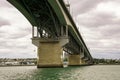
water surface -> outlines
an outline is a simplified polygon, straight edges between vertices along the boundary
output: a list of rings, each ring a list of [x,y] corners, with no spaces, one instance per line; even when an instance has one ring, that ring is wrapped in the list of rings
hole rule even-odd
[[[0,67],[0,80],[120,80],[120,65],[95,65],[93,66],[81,66],[81,67],[79,66],[75,67],[59,68],[41,68],[37,69],[36,66],[24,66],[8,67]]]

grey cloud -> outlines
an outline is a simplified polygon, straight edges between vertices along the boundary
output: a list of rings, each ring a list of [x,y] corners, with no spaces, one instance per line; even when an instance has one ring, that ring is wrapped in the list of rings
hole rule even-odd
[[[71,10],[73,10],[74,17],[75,16],[81,14],[83,14],[90,11],[95,8],[98,4],[108,2],[114,2],[119,3],[120,1],[120,0],[79,0],[81,1],[75,0],[69,0],[71,5]]]
[[[10,25],[10,22],[2,18],[0,18],[0,27],[4,25]]]
[[[100,30],[103,37],[106,36],[106,38],[108,38],[119,39],[120,41],[120,25],[107,25],[109,26],[104,26],[99,29]]]
[[[14,39],[10,38],[4,39],[6,38],[0,39],[0,49],[25,49],[29,47],[27,46],[31,44],[31,42],[30,38],[28,39],[24,37],[20,38],[17,39],[16,38]]]
[[[109,18],[110,22],[107,23],[107,27],[105,22],[104,25],[96,24],[99,25],[95,27],[94,25],[94,27],[90,25],[82,25],[81,28],[86,28],[90,31],[87,32],[83,30],[84,35],[85,33],[86,43],[87,43],[89,48],[90,48],[90,51],[93,56],[93,57],[97,57],[98,56],[97,52],[98,53],[100,53],[99,57],[104,57],[104,58],[109,56],[109,58],[111,54],[106,54],[109,53],[115,54],[112,52],[120,53],[120,42],[119,44],[120,38],[120,28],[119,23],[117,24],[115,24],[116,22],[111,21],[112,18],[113,17]],[[101,53],[105,53],[105,56],[101,54]],[[118,56],[115,57],[114,55],[114,58],[118,58]],[[93,55],[93,53],[97,53],[95,55]],[[120,54],[119,55],[120,57]]]
[[[87,43],[88,48],[90,48],[90,51],[93,57],[103,58],[116,58],[120,57],[120,43],[117,41],[120,41],[120,32],[119,32],[120,30],[119,25],[120,25],[119,21],[114,14],[106,13],[101,13],[97,12],[94,10],[98,4],[107,1],[118,1],[116,0],[79,0],[81,1],[75,0],[70,0],[71,4],[71,11],[72,9],[74,14],[73,17],[77,17],[77,15],[81,15],[80,16],[77,22],[79,23],[80,29],[82,29],[82,33],[86,36],[82,38],[86,39],[85,40],[86,45]],[[34,49],[36,48],[31,44],[30,39],[30,35],[29,37],[25,37],[31,33],[29,28],[27,26],[23,25],[21,25],[26,27],[28,28],[23,28],[17,27],[17,29],[15,29],[20,31],[18,31],[13,33],[9,31],[9,34],[6,32],[0,30],[0,37],[2,37],[3,39],[0,38],[0,49],[1,49],[0,53],[0,57],[32,57],[32,56],[37,57],[34,55],[38,55],[33,52],[33,48]],[[2,2],[2,6],[0,4],[0,7],[8,7],[10,5],[6,4],[7,2],[3,3]],[[11,27],[13,27],[13,23],[12,24],[11,22]],[[10,23],[8,22],[9,23],[8,26]],[[32,54],[33,53],[35,54]],[[11,55],[12,53],[12,56]]]
[[[120,21],[119,23],[120,19],[117,17],[116,17],[114,13],[102,12],[100,12],[96,11],[96,9],[97,5],[101,3],[105,3],[109,1],[110,2],[114,2],[119,3],[120,1],[120,0],[79,0],[81,1],[75,0],[70,0],[71,4],[71,12],[73,12],[73,16],[76,18],[77,16],[77,20],[76,20],[81,30],[80,30],[84,35],[84,37],[83,38],[88,47],[89,49],[90,47],[90,51],[93,57],[102,58],[120,58],[120,41],[119,43],[120,39]]]
[[[105,58],[110,59],[112,58],[113,59],[119,59],[120,57],[119,51],[118,53],[114,53],[113,51],[113,53],[109,53],[97,52],[93,52],[92,56],[94,56],[96,58],[104,58],[107,59]]]
[[[119,18],[118,20],[117,18],[114,14],[108,13],[101,13],[93,12],[89,12],[91,13],[87,13],[79,16],[78,20],[80,25],[83,25],[89,28],[96,27],[96,28],[99,27],[103,26],[108,25],[120,24],[119,22]]]
[[[94,15],[96,16],[92,19],[96,21],[92,23],[94,23],[93,27],[94,25],[96,27],[100,26],[107,25],[115,24],[119,21],[114,19],[118,18],[113,14],[108,13],[110,14],[107,13],[99,13],[96,15]]]
[[[75,0],[70,0],[71,6],[72,8],[71,9],[73,12],[74,16],[88,12],[93,9],[100,3],[106,1],[110,1],[108,0],[79,0],[81,1]]]
[[[16,39],[24,37],[28,35],[30,33],[23,31],[21,32],[23,33],[18,33],[12,34],[8,36],[7,35],[7,39]]]

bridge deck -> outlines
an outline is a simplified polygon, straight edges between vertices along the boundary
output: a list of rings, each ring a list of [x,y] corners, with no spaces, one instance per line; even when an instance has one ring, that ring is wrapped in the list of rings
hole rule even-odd
[[[58,19],[59,21],[58,23],[61,25],[68,26],[68,30],[71,34],[71,37],[72,35],[79,46],[81,46],[85,49],[85,53],[91,58],[93,57],[91,56],[89,51],[83,39],[76,26],[75,23],[72,18],[63,1],[64,0],[46,0],[47,4],[48,3],[49,3],[49,7],[51,7],[53,11],[56,16],[54,17],[57,17],[56,20]],[[42,0],[36,0],[37,1],[31,0],[7,0],[18,9],[29,21],[32,25],[33,26],[39,26],[39,24],[37,22],[36,17],[34,12],[33,14],[32,8],[29,7],[27,3],[29,3],[29,5],[31,4],[32,6],[34,2],[34,6],[33,6],[34,8],[36,4],[38,6],[40,5],[39,2],[40,1]],[[44,2],[45,0],[43,0]]]

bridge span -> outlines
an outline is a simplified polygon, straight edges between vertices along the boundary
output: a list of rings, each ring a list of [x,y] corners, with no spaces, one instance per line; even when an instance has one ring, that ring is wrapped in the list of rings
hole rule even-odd
[[[88,65],[93,64],[93,59],[82,37],[77,28],[75,23],[72,18],[63,0],[7,0],[13,5],[26,17],[33,27],[32,28],[32,43],[36,46],[38,47],[38,56],[37,67],[62,67],[64,61],[68,61],[68,65]],[[66,59],[62,59],[63,56]],[[67,58],[66,56],[67,54]]]

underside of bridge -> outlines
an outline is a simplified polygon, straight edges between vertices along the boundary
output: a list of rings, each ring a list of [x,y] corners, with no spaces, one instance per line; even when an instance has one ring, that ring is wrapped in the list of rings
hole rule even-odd
[[[62,57],[63,51],[68,54],[69,60],[68,58],[69,64],[70,65],[75,65],[88,64],[92,64],[93,62],[93,60],[87,47],[82,38],[67,8],[63,1],[64,0],[8,0],[11,4],[15,6],[28,20],[32,25],[32,43],[38,47],[38,67],[58,67],[63,66],[63,62]]]

